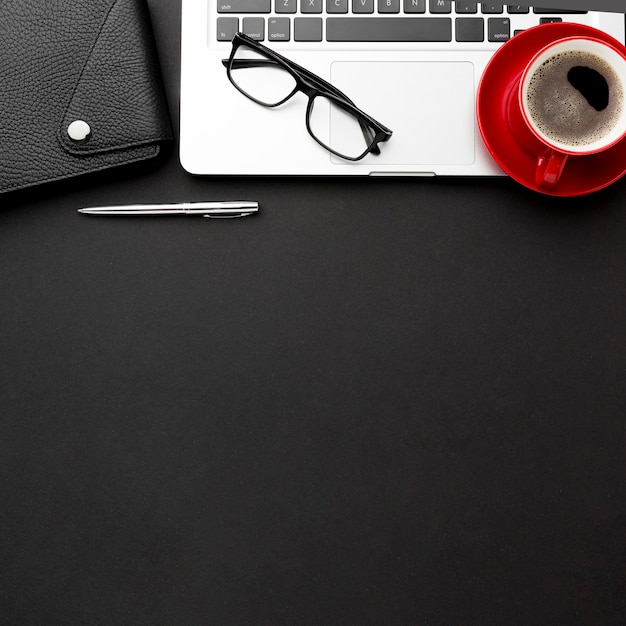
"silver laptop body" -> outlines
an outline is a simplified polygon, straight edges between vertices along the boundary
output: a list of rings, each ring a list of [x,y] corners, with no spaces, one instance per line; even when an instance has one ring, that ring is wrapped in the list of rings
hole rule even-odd
[[[476,122],[476,91],[482,74],[492,54],[513,34],[548,20],[570,21],[597,27],[624,43],[625,37],[624,15],[604,12],[570,13],[509,5],[443,0],[182,0],[180,159],[185,170],[195,175],[256,175],[429,176],[433,175],[472,176],[503,175],[484,147]],[[265,108],[243,96],[230,82],[222,61],[230,56],[232,34],[241,30],[338,87],[361,109],[393,131],[392,139],[382,144],[380,154],[370,154],[355,163],[330,154],[312,139],[305,126],[306,96],[297,94],[281,107]],[[393,41],[410,31],[418,41]],[[335,132],[329,115],[328,133]]]

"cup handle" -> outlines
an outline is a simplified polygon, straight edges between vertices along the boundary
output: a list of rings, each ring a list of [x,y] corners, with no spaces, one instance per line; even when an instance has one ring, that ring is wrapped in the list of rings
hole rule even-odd
[[[552,188],[558,183],[568,158],[568,155],[550,149],[537,156],[536,180],[536,184],[541,187]]]

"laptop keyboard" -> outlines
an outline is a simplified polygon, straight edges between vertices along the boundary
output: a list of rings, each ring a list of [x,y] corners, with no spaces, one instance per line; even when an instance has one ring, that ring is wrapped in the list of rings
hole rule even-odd
[[[206,0],[217,3],[217,41],[230,42],[235,33],[240,31],[259,41],[280,42],[461,42],[504,42],[519,31],[515,21],[523,17],[523,26],[566,20],[568,14],[583,14],[587,11],[541,8],[478,2],[469,0],[355,0]]]

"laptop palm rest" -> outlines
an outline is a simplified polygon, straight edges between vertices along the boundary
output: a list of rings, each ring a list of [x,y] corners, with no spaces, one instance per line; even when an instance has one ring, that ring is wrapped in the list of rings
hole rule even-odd
[[[384,62],[339,61],[331,64],[331,82],[350,97],[357,106],[394,132],[388,143],[381,144],[381,155],[367,155],[366,160],[374,170],[377,165],[415,166],[415,171],[435,171],[430,166],[449,164],[471,164],[475,159],[475,102],[474,65],[469,62]],[[341,134],[341,124],[330,115],[329,132],[333,138]],[[333,163],[343,163],[338,157],[332,157]]]

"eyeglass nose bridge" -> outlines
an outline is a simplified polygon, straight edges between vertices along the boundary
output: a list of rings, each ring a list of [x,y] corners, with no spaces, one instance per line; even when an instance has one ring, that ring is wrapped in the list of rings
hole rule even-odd
[[[320,93],[320,89],[313,82],[302,76],[298,76],[297,79],[299,89],[309,98],[309,103],[313,100],[316,95]]]

